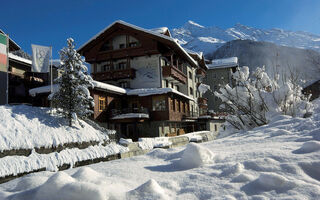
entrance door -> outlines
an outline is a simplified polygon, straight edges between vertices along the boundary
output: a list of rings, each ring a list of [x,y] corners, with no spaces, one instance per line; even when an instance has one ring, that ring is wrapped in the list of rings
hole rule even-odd
[[[127,133],[128,137],[132,139],[133,141],[137,141],[139,136],[138,132],[137,131],[136,124],[127,124]]]

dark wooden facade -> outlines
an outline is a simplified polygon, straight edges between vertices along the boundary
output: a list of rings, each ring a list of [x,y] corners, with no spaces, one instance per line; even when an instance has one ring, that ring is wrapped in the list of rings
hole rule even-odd
[[[317,98],[319,98],[320,94],[320,80],[317,81],[304,88],[303,91],[304,94],[309,95],[311,94],[311,98],[309,99],[313,100]]]

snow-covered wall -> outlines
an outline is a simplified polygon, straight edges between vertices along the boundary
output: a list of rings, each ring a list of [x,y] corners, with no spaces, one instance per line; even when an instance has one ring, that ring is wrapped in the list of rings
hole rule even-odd
[[[140,88],[154,88],[161,87],[160,82],[160,76],[161,72],[160,71],[159,60],[160,54],[157,55],[147,56],[136,57],[131,60],[130,61],[131,68],[137,69],[136,70],[136,77],[130,83],[130,87],[135,89]]]

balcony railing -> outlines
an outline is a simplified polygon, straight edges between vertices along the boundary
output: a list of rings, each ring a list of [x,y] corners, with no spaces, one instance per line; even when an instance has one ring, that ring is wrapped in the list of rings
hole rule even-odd
[[[205,77],[206,73],[205,70],[201,69],[203,68],[198,68],[196,71],[196,75],[199,77]]]
[[[179,81],[180,82],[184,83],[185,85],[187,82],[187,76],[177,68],[173,66],[163,66],[162,69],[162,73],[163,77],[170,77]]]
[[[118,70],[114,70],[103,72],[99,72],[91,74],[93,75],[93,79],[99,81],[115,80],[128,78],[132,79],[135,78],[135,69],[131,68],[127,68],[129,69]]]
[[[111,111],[111,115],[112,117],[123,114],[134,113],[138,113],[149,114],[149,112],[147,108],[125,108],[123,109],[112,109]]]
[[[199,113],[198,112],[194,112],[188,111],[190,112],[186,112],[186,113],[183,117],[186,119],[195,118],[199,117]]]

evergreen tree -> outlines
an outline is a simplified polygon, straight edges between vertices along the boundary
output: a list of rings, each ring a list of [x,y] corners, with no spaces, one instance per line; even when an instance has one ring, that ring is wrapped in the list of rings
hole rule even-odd
[[[87,72],[87,68],[84,64],[79,53],[75,50],[74,41],[71,37],[67,41],[68,46],[63,48],[60,52],[60,59],[62,65],[59,67],[63,74],[55,80],[59,84],[59,88],[56,92],[52,93],[49,97],[52,101],[53,107],[57,108],[57,112],[63,115],[68,121],[70,126],[71,126],[78,121],[78,117],[82,119],[93,113],[91,109],[94,105],[93,99],[90,95],[88,88],[93,87],[92,78]]]

